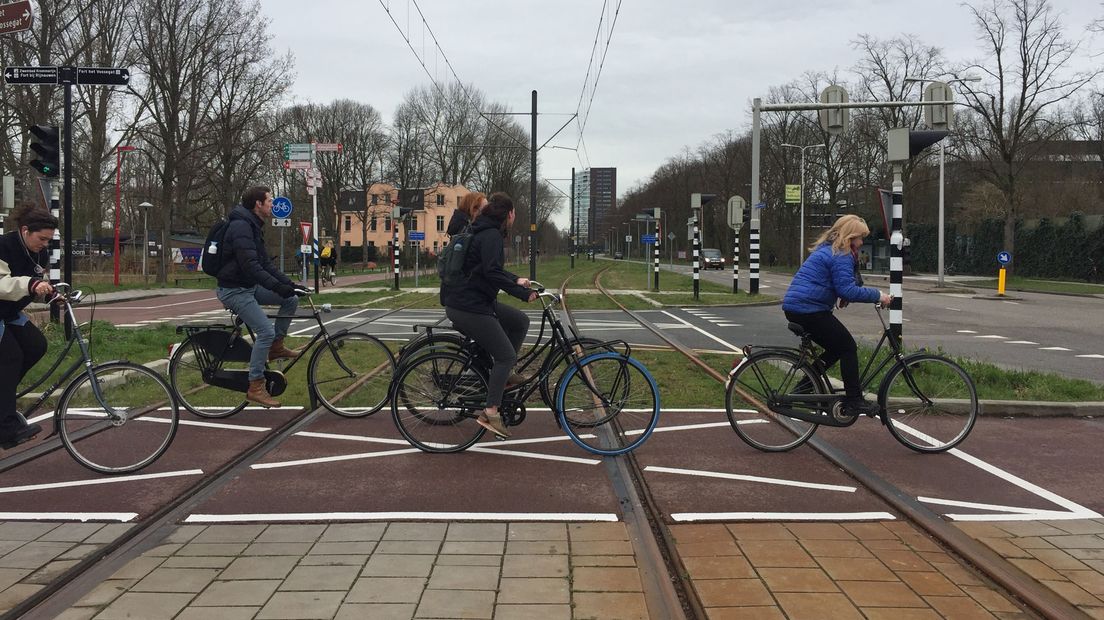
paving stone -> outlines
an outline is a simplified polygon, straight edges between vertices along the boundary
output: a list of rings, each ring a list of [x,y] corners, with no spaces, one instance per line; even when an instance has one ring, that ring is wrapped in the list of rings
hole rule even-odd
[[[415,618],[491,618],[494,608],[495,593],[491,591],[426,590],[423,595],[415,614]]]
[[[38,540],[44,542],[67,542],[78,543],[83,541],[97,532],[104,527],[104,523],[64,523],[39,537]]]
[[[1074,557],[1083,560],[1104,560],[1104,550],[1098,549],[1066,549],[1067,552]]]
[[[508,529],[508,540],[515,541],[568,541],[567,527],[566,523],[510,523]]]
[[[503,523],[449,523],[447,530],[445,540],[450,542],[495,541],[500,541],[504,542],[507,538],[507,524]]]
[[[194,607],[219,606],[263,606],[280,585],[282,581],[276,580],[235,580],[233,581],[216,581],[211,584],[190,604]]]
[[[574,619],[579,620],[649,620],[645,599],[642,593],[601,593],[585,592],[576,594],[573,598]]]
[[[494,620],[571,620],[571,605],[554,605],[540,604],[536,605],[516,604],[500,605],[495,606]]]
[[[705,609],[707,620],[785,620],[785,617],[779,608],[772,606],[757,606],[755,607],[714,607]]]
[[[373,542],[355,541],[347,542],[319,542],[314,544],[307,555],[354,555],[367,557],[369,555],[377,551],[377,543]]]
[[[920,608],[927,607],[927,604],[903,583],[899,582],[869,581],[841,581],[837,584],[858,607],[899,607],[906,608],[913,607]]]
[[[927,596],[923,599],[930,604],[934,609],[945,617],[957,620],[967,620],[982,619],[991,620],[993,616],[973,599],[967,596],[959,597],[947,597]]]
[[[897,581],[897,577],[880,561],[876,559],[850,558],[819,558],[818,561],[833,580]]]
[[[729,540],[727,541],[718,541],[715,543],[694,543],[680,544],[676,547],[678,554],[682,557],[730,556],[741,556],[744,554],[737,545],[736,540]]]
[[[1044,549],[1055,549],[1054,545],[1048,542],[1043,537],[1036,537],[1022,537],[1009,539],[1010,541],[1018,547],[1025,550]]]
[[[328,620],[334,617],[342,603],[344,592],[276,592],[256,616],[257,620]]]
[[[846,523],[842,525],[845,529],[865,544],[875,540],[897,540],[896,534],[881,523],[875,522],[873,523]]]
[[[761,568],[757,572],[772,592],[838,592],[839,590],[836,586],[821,569],[805,568]]]
[[[265,524],[223,524],[209,526],[190,540],[194,543],[251,543],[267,528]]]
[[[29,569],[38,569],[66,552],[74,545],[70,543],[58,542],[44,542],[32,541],[24,544],[0,558],[0,568]]]
[[[808,523],[785,523],[786,529],[793,533],[800,540],[854,540],[854,535],[837,523],[816,522]]]
[[[321,555],[309,554],[298,561],[300,566],[356,566],[362,568],[367,561],[369,555]]]
[[[568,533],[570,541],[574,544],[586,541],[629,541],[628,533],[624,523],[618,522],[610,523],[576,523],[568,525]]]
[[[1060,530],[1069,534],[1093,534],[1104,535],[1104,520],[1099,520],[1085,519],[1082,520],[1043,521],[1043,523]]]
[[[210,620],[214,619],[223,620],[251,620],[261,608],[254,606],[250,607],[186,607],[174,620]]]
[[[248,545],[245,543],[193,543],[184,544],[184,546],[175,554],[179,556],[236,556],[241,555]]]
[[[1063,573],[1068,570],[1089,570],[1086,565],[1069,554],[1066,551],[1056,548],[1050,549],[1035,549],[1030,552],[1033,556],[1051,568]]]
[[[384,540],[422,540],[443,541],[447,528],[447,524],[441,523],[391,523],[387,527],[382,538]]]
[[[133,587],[131,591],[142,592],[158,592],[197,593],[202,591],[222,571],[218,569],[177,568],[157,568],[151,572]]]
[[[140,556],[130,561],[112,575],[110,579],[131,579],[138,580],[143,578],[161,564],[165,558],[146,556]]]
[[[516,541],[510,540],[506,545],[506,554],[521,554],[526,555],[547,554],[560,555],[569,553],[569,543],[565,541],[526,541],[522,540]],[[627,555],[623,553],[612,554],[615,555]]]
[[[219,576],[220,580],[280,579],[285,579],[298,562],[299,558],[295,556],[267,556],[263,557],[241,557],[234,559]]]
[[[413,617],[416,609],[416,604],[355,604],[345,603],[340,608],[334,620],[408,620]]]
[[[935,562],[930,562],[933,568],[945,576],[953,583],[959,586],[970,585],[982,585],[982,583],[975,574],[965,568],[960,564],[956,562],[945,563]]]
[[[8,541],[0,540],[0,557],[23,545],[26,541]]]
[[[101,545],[77,544],[72,547],[67,551],[56,558],[58,560],[78,560],[82,559],[101,547]]]
[[[345,545],[355,544],[362,545],[361,549],[368,547],[367,553],[411,555],[436,555],[441,549],[442,543],[439,541],[382,541],[378,543],[364,542],[366,543],[339,543]],[[331,545],[337,545],[338,543],[325,543]],[[374,550],[369,547],[376,546]]]
[[[388,578],[370,577],[357,579],[346,598],[346,602],[351,603],[417,603],[420,599],[427,580],[423,578]]]
[[[193,595],[184,593],[141,593],[127,592],[116,599],[94,618],[98,620],[118,620],[138,618],[145,620],[167,620],[173,618],[186,606]]]
[[[74,606],[79,607],[104,607],[129,590],[137,581],[130,579],[119,580],[113,579],[109,579],[104,581],[97,585],[87,594],[78,601]]]
[[[167,568],[226,568],[236,558],[227,556],[174,556],[165,559],[160,566]]]
[[[922,559],[918,554],[912,551],[902,550],[875,550],[871,552],[884,564],[889,568],[894,571],[900,572],[905,571],[929,571],[933,569],[930,564]]]
[[[1004,538],[982,537],[977,539],[998,554],[1006,558],[1029,558],[1033,557],[1031,553],[1014,544],[1015,538]]]
[[[901,540],[914,551],[922,551],[937,552],[943,549],[929,536],[919,533],[914,533],[907,535],[900,535]]]
[[[96,608],[80,608],[74,607],[64,611],[55,617],[54,620],[91,620],[100,610]]]
[[[1037,580],[1064,580],[1065,578],[1059,573],[1045,564],[1038,560],[1032,559],[1027,559],[1011,558],[1010,562]]]
[[[494,590],[498,588],[500,572],[498,566],[434,566],[427,588],[438,590]]]
[[[311,549],[314,543],[304,542],[289,542],[285,543],[277,542],[271,542],[263,543],[257,542],[248,545],[240,555],[249,556],[302,556],[307,554]]]
[[[912,549],[898,538],[892,539],[879,539],[862,541],[862,545],[871,551],[878,550],[890,550],[911,551]]]
[[[567,577],[569,572],[568,556],[564,555],[510,555],[503,556],[502,571],[502,577]]]
[[[816,567],[818,563],[795,541],[788,541],[780,540],[770,541],[752,540],[740,542],[740,547],[753,567]],[[824,561],[832,561],[830,557]]]
[[[1019,612],[1022,610],[1001,594],[988,587],[980,586],[964,586],[963,590],[986,609],[991,612]]]
[[[995,523],[993,525],[1015,537],[1036,536],[1045,536],[1062,535],[1067,532],[1040,521],[1011,521]]]
[[[253,541],[260,543],[314,542],[318,540],[326,528],[326,524],[298,524],[294,525],[284,524],[270,525]]]
[[[976,539],[985,538],[1010,538],[1016,536],[1001,528],[994,524],[982,522],[953,522],[952,524],[960,530]]]
[[[410,555],[372,555],[366,564],[362,572],[362,576],[367,577],[428,577],[434,560],[434,556]]]
[[[732,538],[732,533],[722,524],[676,524],[667,527],[677,544],[700,543],[708,543],[720,540],[727,540]]]
[[[85,544],[104,544],[112,542],[117,539],[136,525],[133,523],[108,523],[83,541]]]
[[[1087,591],[1099,597],[1104,595],[1104,574],[1091,570],[1062,570],[1061,573],[1067,578]]]
[[[1068,581],[1059,581],[1041,580],[1042,584],[1053,590],[1065,599],[1074,605],[1091,606],[1099,606],[1104,605],[1104,601],[1094,596],[1076,584]]]
[[[727,528],[736,539],[740,541],[757,540],[794,540],[796,537],[793,533],[781,524],[777,523],[737,523],[735,524],[728,524]]]
[[[33,584],[19,583],[11,586],[0,592],[0,612],[8,610],[17,605],[32,595],[44,586]]]
[[[863,546],[860,542],[852,540],[801,540],[800,544],[808,553],[815,557],[839,557],[866,558],[873,557],[872,551]]]
[[[164,540],[165,543],[170,543],[185,544],[191,541],[209,526],[205,525],[186,524],[177,526]]]
[[[498,603],[503,604],[565,604],[571,602],[571,593],[569,581],[565,578],[502,578],[499,586]]]
[[[899,578],[918,594],[924,596],[962,596],[963,592],[942,574],[934,571],[927,572],[919,571],[906,571],[896,574]]]
[[[161,544],[146,552],[142,555],[166,558],[174,555],[184,545],[180,543],[164,543],[166,544]]]
[[[385,523],[347,523],[343,524],[329,524],[318,542],[374,542],[379,541],[387,527]]]
[[[0,568],[0,592],[12,585],[19,582],[25,577],[32,573],[32,569]]]
[[[593,556],[569,556],[569,562],[573,567],[592,566],[636,566],[636,561],[634,556],[630,555],[619,555],[607,556],[595,555]],[[742,556],[723,556],[723,559],[740,557],[742,560]]]
[[[862,620],[863,616],[859,611],[843,594],[827,593],[780,593],[776,595],[780,605],[790,620],[821,620],[828,618],[835,620]]]
[[[703,606],[708,607],[765,606],[774,604],[774,600],[760,579],[719,579],[695,581],[693,585],[698,594]]]
[[[348,590],[356,579],[361,569],[359,566],[297,566],[278,588],[283,591],[291,591],[291,590],[312,592],[338,590],[344,592]]]
[[[445,554],[493,555],[500,556],[504,554],[504,542],[489,541],[475,542],[445,541],[441,548],[440,553]]]
[[[59,523],[41,522],[7,521],[5,522],[0,522],[0,541],[15,541],[28,542],[38,539],[59,526]]]
[[[436,564],[439,566],[493,566],[497,567],[503,564],[504,559],[512,556],[471,555],[467,554],[446,554],[437,556]],[[522,557],[560,557],[558,556],[519,556]]]
[[[757,575],[747,560],[742,556],[721,556],[709,557],[701,556],[699,557],[682,557],[682,563],[691,579],[723,579],[752,578]]]
[[[579,567],[574,570],[572,576],[572,591],[633,592],[643,591],[638,568],[633,567]]]
[[[929,608],[921,609],[915,608],[911,609],[907,608],[867,608],[862,610],[868,620],[942,620],[942,616]]]
[[[24,579],[23,583],[46,585],[57,579],[60,575],[68,570],[78,563],[78,560],[57,560],[49,563]]]

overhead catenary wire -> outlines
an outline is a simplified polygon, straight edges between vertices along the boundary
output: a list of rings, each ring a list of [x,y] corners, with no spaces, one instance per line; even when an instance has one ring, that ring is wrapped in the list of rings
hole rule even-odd
[[[579,127],[576,148],[582,144],[585,131],[590,112],[609,48],[620,11],[621,0],[617,1],[601,53],[600,59],[595,64],[595,58],[602,36],[609,0],[604,0],[584,80],[577,105],[576,114]],[[594,80],[587,98],[588,86],[592,70],[594,70]],[[584,112],[582,103],[586,98],[586,106]]]

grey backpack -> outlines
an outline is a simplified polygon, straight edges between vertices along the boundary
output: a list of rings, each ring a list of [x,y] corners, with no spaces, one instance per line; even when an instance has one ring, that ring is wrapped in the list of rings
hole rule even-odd
[[[459,286],[465,284],[471,275],[464,272],[464,264],[468,250],[474,237],[470,230],[470,226],[466,226],[462,231],[452,236],[449,241],[439,253],[437,267],[441,283],[450,286]]]

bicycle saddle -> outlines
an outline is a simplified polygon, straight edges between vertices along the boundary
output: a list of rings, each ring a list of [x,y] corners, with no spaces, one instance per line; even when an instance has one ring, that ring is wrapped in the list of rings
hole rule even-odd
[[[796,336],[800,338],[804,338],[808,335],[804,327],[799,324],[792,322],[788,322],[788,329]]]

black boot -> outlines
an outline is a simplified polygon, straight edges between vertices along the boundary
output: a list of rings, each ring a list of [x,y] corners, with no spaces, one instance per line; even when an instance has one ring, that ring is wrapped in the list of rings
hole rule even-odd
[[[843,400],[843,409],[846,414],[852,416],[865,415],[871,417],[876,417],[881,409],[878,404],[866,400],[861,397],[848,397]]]
[[[33,438],[42,431],[42,427],[37,424],[27,424],[21,428],[11,431],[7,430],[0,432],[0,449],[8,449],[13,448]]]

